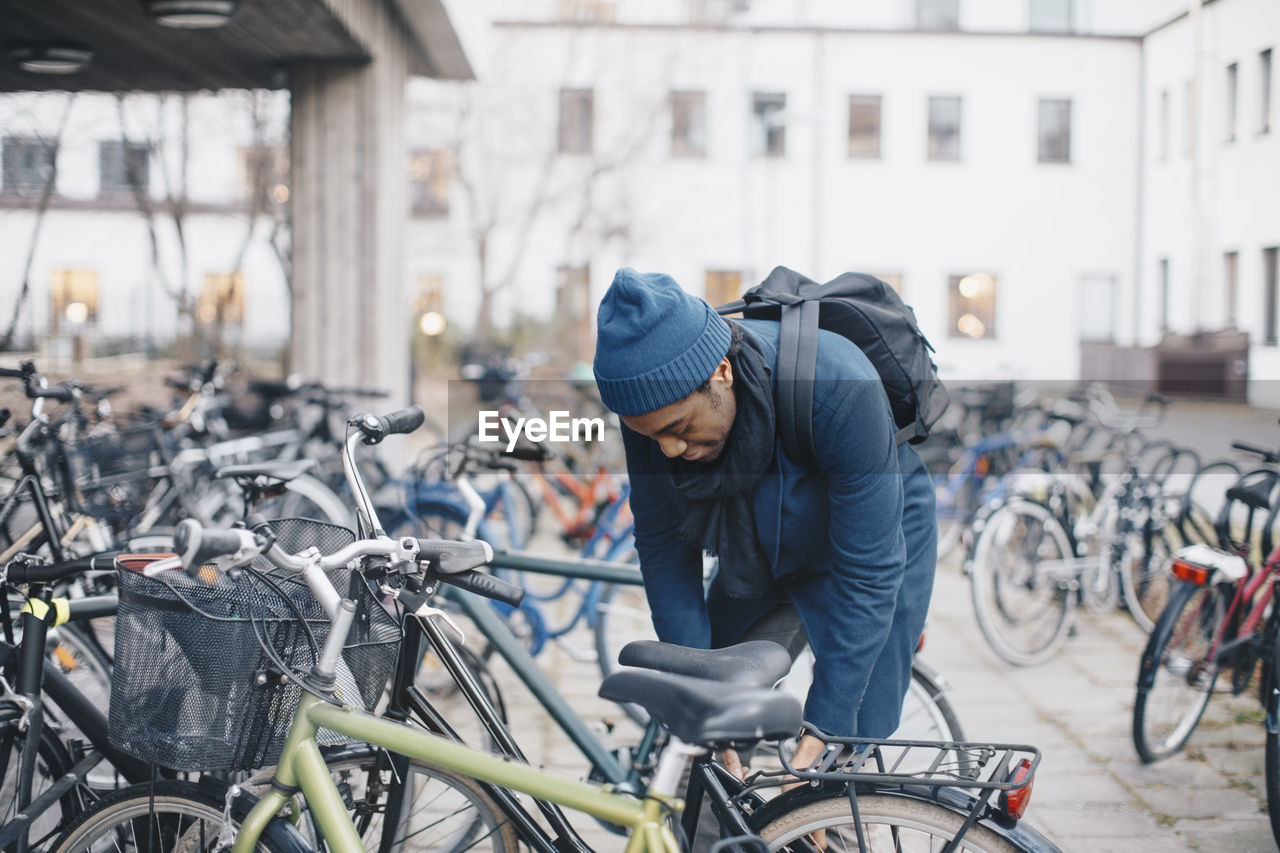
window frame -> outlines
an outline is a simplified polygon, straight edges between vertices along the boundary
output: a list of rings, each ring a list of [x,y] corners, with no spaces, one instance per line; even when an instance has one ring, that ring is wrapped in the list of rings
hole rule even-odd
[[[750,106],[753,131],[752,135],[753,143],[752,155],[757,158],[774,159],[784,159],[787,155],[787,125],[785,119],[787,104],[787,96],[786,92],[754,90],[751,94]],[[781,114],[785,118],[779,123],[772,123],[770,117],[774,114]]]
[[[707,155],[707,100],[705,90],[672,90],[669,95],[671,123],[670,156],[674,158],[687,159],[705,159]]]
[[[998,341],[999,278],[995,273],[975,272],[948,275],[947,289],[948,297],[948,337],[954,339],[980,341]],[[971,278],[986,278],[990,283],[989,294],[964,295],[962,282]],[[961,328],[961,324],[966,316],[972,316],[982,325],[983,333],[979,335],[970,334]]]
[[[847,102],[847,158],[854,160],[883,160],[883,98],[882,94],[858,93],[850,93]],[[863,106],[874,106],[874,141],[873,150],[868,149],[865,153],[855,151],[854,130],[854,115],[855,107],[860,100]]]
[[[929,95],[927,111],[927,135],[926,158],[932,162],[961,162],[963,158],[963,97],[959,95]],[[936,123],[935,107],[939,107],[945,103],[954,103],[956,107],[955,116],[955,127],[954,156],[943,156],[943,144],[939,140],[935,145],[935,133],[941,129]]]
[[[594,153],[595,89],[590,87],[562,87],[559,91],[559,103],[557,141],[557,152],[566,155],[590,155]]]
[[[1072,131],[1073,99],[1057,97],[1039,97],[1037,103],[1037,162],[1041,164],[1056,165],[1070,165],[1072,161]],[[1049,151],[1050,146],[1046,134],[1046,107],[1065,106],[1065,150],[1061,152]]]

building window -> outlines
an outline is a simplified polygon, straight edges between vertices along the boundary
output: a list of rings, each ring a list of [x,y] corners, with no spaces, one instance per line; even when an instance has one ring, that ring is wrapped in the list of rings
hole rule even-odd
[[[559,0],[558,9],[559,20],[568,23],[614,23],[616,19],[616,5],[614,0]]]
[[[1238,284],[1238,252],[1233,251],[1224,253],[1224,285],[1225,313],[1228,327],[1235,328],[1237,319],[1236,311]]]
[[[785,93],[774,93],[758,92],[752,95],[753,152],[756,156],[775,157],[785,157],[786,141],[786,130],[785,119],[786,97]]]
[[[1277,258],[1280,251],[1277,247],[1263,249],[1264,289],[1264,343],[1273,346],[1277,344],[1277,327],[1278,323],[1277,312],[1280,301],[1278,290],[1278,281]]]
[[[136,192],[146,193],[149,185],[149,148],[144,144],[129,143],[116,140],[99,142],[100,195],[109,196]]]
[[[1227,142],[1234,142],[1236,138],[1237,124],[1238,65],[1233,63],[1228,65],[1226,75],[1225,112],[1225,138]]]
[[[743,292],[742,283],[742,275],[739,271],[725,270],[708,270],[705,275],[705,288],[706,300],[713,306],[723,305],[738,300]]]
[[[409,159],[410,201],[412,215],[423,217],[442,217],[448,215],[450,207],[451,154],[445,149],[430,149],[411,152]]]
[[[1029,12],[1030,16],[1030,23],[1029,27],[1032,32],[1070,32],[1072,28],[1072,0],[1030,0]]]
[[[979,339],[993,339],[996,333],[996,297],[997,281],[993,275],[982,273],[962,275],[952,275],[949,280],[950,325],[948,334],[952,337]]]
[[[671,144],[671,153],[673,157],[706,157],[706,100],[705,93],[700,91],[673,91],[671,96],[672,131]]]
[[[443,333],[447,325],[445,310],[445,302],[443,276],[439,274],[424,274],[417,277],[418,292],[413,304],[417,319],[417,326],[420,332],[428,337],[435,337]]]
[[[1081,280],[1078,295],[1078,314],[1079,334],[1081,342],[1112,342],[1114,338],[1117,287],[1115,276],[1106,274],[1085,275]]]
[[[3,165],[2,186],[4,192],[17,193],[41,192],[54,172],[55,150],[52,146],[38,139],[12,136],[4,138],[2,156]]]
[[[560,94],[559,137],[559,152],[569,154],[589,154],[593,151],[594,94],[592,89],[561,89]]]
[[[953,31],[959,29],[958,10],[958,0],[917,0],[917,28],[921,30],[940,31]]]
[[[1160,161],[1167,161],[1169,153],[1170,116],[1170,99],[1168,90],[1161,90],[1159,104],[1158,147],[1158,157]]]
[[[84,323],[96,321],[98,317],[99,299],[99,278],[97,270],[57,268],[53,270],[50,283],[51,305],[51,330],[56,332],[68,329],[74,329]]]
[[[1070,163],[1071,121],[1071,101],[1067,99],[1040,98],[1038,109],[1038,160],[1042,163]]]
[[[1170,327],[1171,290],[1170,263],[1169,258],[1160,258],[1159,263],[1159,330],[1166,333]]]
[[[238,160],[238,182],[240,197],[252,204],[256,197],[279,204],[287,203],[289,197],[288,178],[288,157],[285,148],[277,146],[255,146],[240,148]]]
[[[928,104],[928,160],[956,161],[960,159],[961,117],[961,98],[952,96],[930,96]]]
[[[1271,90],[1272,70],[1272,49],[1262,50],[1259,56],[1261,109],[1260,116],[1260,133],[1265,134],[1269,132],[1271,124],[1271,108],[1272,94]]]
[[[245,292],[243,275],[240,271],[229,274],[205,274],[197,307],[197,316],[201,322],[218,324],[219,326],[243,324],[245,309]]]
[[[851,95],[849,99],[848,156],[855,159],[878,159],[881,155],[881,95]]]

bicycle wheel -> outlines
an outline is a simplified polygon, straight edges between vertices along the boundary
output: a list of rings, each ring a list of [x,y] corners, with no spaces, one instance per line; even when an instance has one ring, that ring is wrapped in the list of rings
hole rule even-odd
[[[1127,609],[1137,624],[1149,633],[1167,604],[1176,581],[1171,569],[1173,555],[1181,545],[1175,526],[1170,525],[1163,530],[1145,530],[1130,537],[1122,554],[1120,567],[1121,587]]]
[[[857,797],[859,819],[870,851],[893,851],[900,853],[941,850],[952,840],[966,822],[966,816],[935,803],[898,796],[869,794]],[[815,831],[824,830],[826,835],[825,851],[858,850],[858,837],[849,799],[843,795],[801,805],[769,822],[758,831],[770,851],[812,851],[817,849],[809,838]],[[959,850],[974,853],[1018,853],[1018,848],[982,825],[974,825],[964,835]]]
[[[1265,773],[1268,810],[1271,826],[1276,843],[1280,847],[1280,734],[1273,730],[1280,714],[1280,635],[1272,642],[1272,654],[1266,670],[1268,676],[1263,681],[1261,697],[1266,714],[1264,725],[1266,730],[1265,743]]]
[[[330,771],[352,810],[352,817],[368,851],[430,850],[434,853],[458,853],[464,851],[503,853],[517,850],[518,840],[514,826],[474,780],[411,759],[401,787],[395,784],[400,775],[394,772],[387,752],[360,746],[360,752],[327,761]],[[400,815],[397,828],[386,837],[384,816],[388,811],[388,796],[400,796]]]
[[[961,723],[948,697],[949,686],[937,672],[918,659],[914,659],[912,664],[911,681],[905,698],[899,725],[892,737],[899,739],[961,742],[965,740]]]
[[[353,514],[347,503],[321,481],[309,475],[303,475],[285,483],[286,494],[260,501],[256,510],[268,518],[306,518],[324,521],[346,527],[353,527]]]
[[[1067,638],[1076,603],[1074,550],[1064,526],[1048,509],[1030,500],[1013,500],[990,514],[976,542],[970,584],[977,622],[988,644],[1004,660],[1019,667],[1043,663],[1055,654]]]
[[[22,751],[27,741],[27,731],[19,725],[20,715],[15,707],[0,708],[0,811],[0,825],[6,824],[17,815],[18,778]],[[32,850],[40,849],[61,830],[62,825],[83,809],[87,799],[87,792],[81,787],[77,786],[72,788],[46,811],[34,820],[28,832],[29,845]],[[72,768],[72,761],[63,744],[50,729],[47,717],[37,752],[37,760],[31,793],[32,801]]]
[[[1179,585],[1151,635],[1142,657],[1132,722],[1132,734],[1135,747],[1143,762],[1150,763],[1174,754],[1182,749],[1199,721],[1207,705],[1220,670],[1216,656],[1230,599],[1224,590],[1216,586],[1198,586],[1184,583]]]
[[[224,827],[225,797],[217,792],[226,790],[211,782],[196,783],[166,780],[132,786],[104,798],[72,824],[49,853],[99,853],[106,850],[187,853],[224,849],[220,835]],[[300,835],[285,820],[277,819],[269,823],[256,848],[264,853],[300,853],[309,849]],[[231,815],[232,830],[237,828],[251,806],[246,796],[233,800]]]
[[[619,670],[618,655],[623,646],[634,640],[656,640],[657,636],[653,627],[650,611],[643,587],[633,585],[609,584],[602,590],[597,607],[595,634],[595,642],[598,664],[603,678]],[[648,714],[644,709],[635,705],[627,704],[622,706],[628,715],[642,725],[648,723]]]

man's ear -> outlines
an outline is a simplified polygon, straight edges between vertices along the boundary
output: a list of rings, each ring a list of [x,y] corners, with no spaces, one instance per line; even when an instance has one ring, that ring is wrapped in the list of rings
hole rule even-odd
[[[726,388],[731,388],[733,383],[733,373],[731,364],[726,356],[718,365],[709,380],[724,382]]]

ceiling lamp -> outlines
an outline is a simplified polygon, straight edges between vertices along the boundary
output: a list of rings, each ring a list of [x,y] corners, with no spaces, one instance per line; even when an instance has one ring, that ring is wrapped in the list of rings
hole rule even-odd
[[[239,9],[239,0],[144,0],[146,11],[157,23],[170,27],[192,29],[216,28],[229,23]]]
[[[8,47],[8,56],[18,67],[27,72],[45,74],[70,74],[83,70],[93,58],[93,52],[84,47],[68,43],[54,44],[27,44]]]

